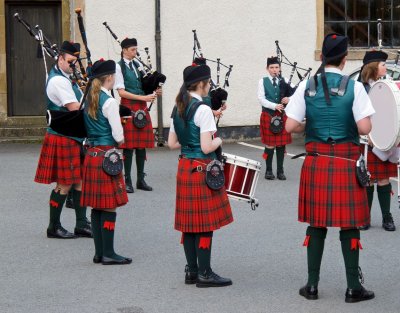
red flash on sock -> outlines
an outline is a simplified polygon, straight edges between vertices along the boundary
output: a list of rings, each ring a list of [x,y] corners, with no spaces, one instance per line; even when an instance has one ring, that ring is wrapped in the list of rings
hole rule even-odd
[[[199,248],[202,249],[210,249],[211,241],[211,237],[201,237],[199,243]]]
[[[309,246],[310,236],[311,235],[307,235],[305,238],[304,243],[303,241],[303,246],[308,247]]]
[[[182,233],[181,238],[180,244],[183,244],[184,242],[184,233]]]
[[[105,221],[104,220],[103,228],[108,230],[111,231],[115,229],[115,222]]]
[[[53,200],[50,200],[49,205],[50,203],[50,206],[57,208],[59,207],[59,203]]]
[[[351,250],[355,250],[359,249],[361,250],[363,249],[361,243],[360,244],[360,239],[354,238],[352,238],[351,241]]]
[[[265,152],[264,152],[262,156],[264,160],[267,160],[268,156]]]

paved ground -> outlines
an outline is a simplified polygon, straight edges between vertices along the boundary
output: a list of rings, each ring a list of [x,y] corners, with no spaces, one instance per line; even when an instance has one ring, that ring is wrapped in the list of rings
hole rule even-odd
[[[161,149],[149,152],[147,170],[149,182],[156,191],[149,193],[139,191],[130,196],[130,203],[118,211],[116,242],[116,251],[133,259],[133,263],[125,267],[95,265],[91,262],[94,252],[93,242],[89,238],[64,241],[46,238],[45,231],[48,221],[48,201],[50,186],[32,183],[41,145],[16,145],[0,145],[0,176],[1,180],[0,199],[0,312],[137,313],[209,313],[326,312],[400,312],[399,231],[387,234],[380,226],[381,218],[376,198],[373,209],[372,228],[362,236],[361,262],[366,282],[365,286],[375,291],[377,299],[359,304],[344,304],[345,274],[337,229],[329,230],[323,261],[320,288],[320,300],[311,302],[298,295],[298,290],[306,281],[306,249],[302,247],[306,226],[297,222],[297,197],[299,174],[302,161],[286,159],[285,167],[288,178],[287,182],[260,180],[257,189],[260,206],[254,213],[246,203],[231,201],[236,222],[214,234],[212,266],[217,273],[232,278],[234,285],[218,289],[200,289],[183,284],[185,259],[179,242],[180,234],[173,230],[175,183],[177,152]],[[225,152],[260,160],[262,151],[256,148],[237,144],[224,145]],[[74,211],[65,208],[62,215],[62,224],[71,231],[74,226]],[[394,220],[400,227],[400,217],[396,197],[392,198]],[[302,151],[301,145],[293,145],[288,148],[289,154]]]

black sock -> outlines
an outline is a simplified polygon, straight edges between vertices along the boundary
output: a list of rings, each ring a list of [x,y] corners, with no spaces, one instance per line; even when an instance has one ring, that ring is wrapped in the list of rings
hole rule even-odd
[[[390,182],[389,184],[381,186],[378,185],[377,188],[378,198],[380,205],[383,219],[390,217],[390,211],[391,197],[392,187]]]
[[[342,250],[346,271],[347,285],[349,289],[361,289],[361,284],[359,280],[359,250],[360,246],[359,242],[360,238],[360,231],[357,229],[351,229],[347,230],[340,230],[340,237]]]
[[[137,170],[137,179],[138,181],[144,178],[144,169],[146,158],[146,149],[142,148],[144,149],[136,149],[135,154]]]
[[[183,238],[183,245],[188,267],[190,272],[197,272],[198,270],[197,258],[196,247],[196,234],[192,233],[184,233],[182,234]]]
[[[102,211],[101,214],[101,229],[103,248],[103,256],[115,259],[121,260],[125,257],[120,256],[114,252],[114,235],[116,216],[116,212],[110,212]]]
[[[277,172],[278,174],[281,173],[283,174],[284,173],[283,164],[284,162],[285,146],[278,146],[280,147],[276,147],[277,165]]]
[[[319,281],[320,275],[320,270],[324,248],[324,245],[327,232],[327,228],[318,228],[309,226],[306,233],[307,237],[304,245],[307,246],[307,251],[308,273],[308,279],[307,286],[317,286]]]
[[[196,246],[195,244],[197,254],[199,270],[200,275],[205,275],[210,273],[211,271],[211,256],[212,240],[213,232],[207,232],[203,233],[196,233]]]
[[[86,211],[87,210],[86,207],[81,206],[80,203],[81,195],[81,191],[73,190],[73,201],[76,217],[76,228],[83,228],[87,226]]]
[[[272,171],[272,165],[274,154],[274,148],[270,149],[266,147],[265,148],[264,152],[266,156],[266,170],[268,171]]]
[[[59,190],[57,193],[54,189],[52,191],[49,202],[50,210],[50,217],[48,229],[52,230],[55,226],[59,226],[61,225],[60,218],[62,210],[62,208],[65,202],[67,195],[62,195]]]
[[[91,216],[92,229],[92,233],[94,241],[95,249],[95,255],[99,257],[103,256],[103,249],[101,223],[101,212],[100,210],[92,209]]]
[[[131,173],[132,164],[133,156],[133,150],[131,149],[125,149],[123,150],[124,160],[124,170],[125,182],[131,184],[132,184]]]

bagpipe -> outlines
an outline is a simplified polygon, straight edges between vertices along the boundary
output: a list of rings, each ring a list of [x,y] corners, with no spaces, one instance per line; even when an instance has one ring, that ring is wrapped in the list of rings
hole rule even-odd
[[[280,82],[280,98],[289,97],[293,95],[299,85],[304,79],[309,78],[311,74],[312,68],[304,69],[306,68],[299,67],[297,62],[291,62],[283,53],[278,40],[275,41],[276,48],[276,52],[278,60],[281,65],[284,64],[290,66],[291,70],[289,78],[287,82],[282,78],[282,70],[279,74],[278,78]],[[293,77],[296,72],[299,80],[295,86],[292,86]],[[300,71],[304,71],[304,73],[300,73]]]
[[[310,78],[312,68],[305,69],[305,68],[298,67],[298,63],[289,61],[287,57],[283,53],[279,45],[279,41],[277,39],[275,42],[276,48],[276,52],[279,64],[281,65],[283,64],[291,66],[291,70],[289,78],[287,82],[285,80],[282,76],[282,65],[281,70],[278,76],[279,84],[279,103],[281,103],[283,98],[292,96],[301,82],[307,77]],[[275,134],[279,134],[284,130],[283,112],[281,113],[277,113],[271,118],[270,127],[270,131]],[[295,86],[292,86],[293,77],[296,72],[299,80]],[[300,73],[299,70],[304,71],[304,74]]]
[[[146,54],[146,62],[142,59],[138,50],[137,56],[135,57],[136,65],[138,65],[138,69],[141,74],[142,82],[142,86],[143,90],[146,95],[151,94],[159,88],[163,86],[166,80],[166,76],[153,69],[150,55],[148,47],[145,47],[144,50]],[[103,22],[103,24],[110,34],[117,42],[120,46],[121,43],[117,36],[111,29],[107,22]],[[149,110],[151,109],[152,103],[149,108]]]
[[[226,65],[222,63],[220,57],[215,60],[209,59],[204,57],[199,40],[197,34],[196,30],[192,30],[193,34],[193,55],[192,62],[197,64],[198,63],[205,63],[205,60],[216,64],[217,73],[216,78],[216,82],[211,78],[211,88],[210,92],[211,102],[211,106],[212,110],[220,110],[226,101],[228,97],[228,93],[226,89],[229,85],[229,78],[232,71],[233,65]],[[221,66],[227,69],[222,87],[220,83],[221,70]],[[219,118],[217,122],[219,122]]]

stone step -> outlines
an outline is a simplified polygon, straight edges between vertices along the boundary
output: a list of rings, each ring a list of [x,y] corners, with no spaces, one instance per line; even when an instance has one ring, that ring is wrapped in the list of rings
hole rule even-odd
[[[19,138],[26,137],[43,137],[45,133],[47,128],[46,126],[28,125],[24,125],[22,126],[6,126],[0,127],[0,138],[9,137],[15,137]]]
[[[0,140],[0,144],[15,143],[19,143],[23,144],[28,143],[42,143],[44,137],[42,136],[25,136],[23,137],[1,137]]]

